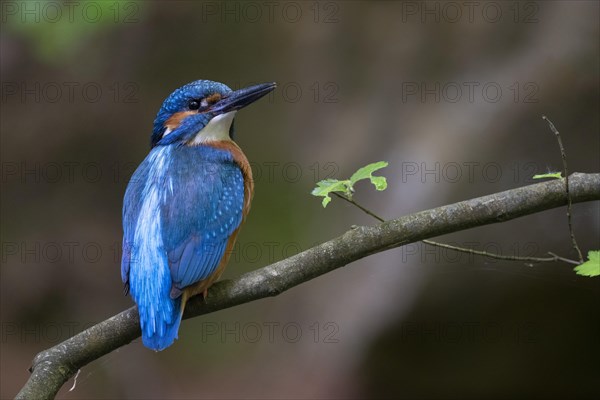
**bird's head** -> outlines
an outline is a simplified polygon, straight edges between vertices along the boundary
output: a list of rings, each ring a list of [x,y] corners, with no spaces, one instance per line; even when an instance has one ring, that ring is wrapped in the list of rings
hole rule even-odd
[[[198,80],[185,85],[174,91],[164,102],[155,119],[151,142],[151,147],[173,144],[181,144],[196,145],[204,142],[224,140],[232,140],[233,120],[235,113],[240,109],[252,103],[275,89],[276,83],[268,83],[256,85],[234,91],[224,84],[207,80]]]

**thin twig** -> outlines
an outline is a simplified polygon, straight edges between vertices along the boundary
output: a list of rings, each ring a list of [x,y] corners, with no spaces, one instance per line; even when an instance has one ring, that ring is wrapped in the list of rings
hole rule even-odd
[[[478,255],[495,259],[503,260],[516,261],[541,262],[553,262],[561,260],[572,264],[579,265],[579,262],[561,257],[553,253],[548,252],[553,257],[544,257],[512,256],[504,255],[460,247],[428,240],[423,240],[421,242],[434,246],[474,255]],[[365,207],[361,205],[353,199],[347,197],[337,192],[331,192],[336,196],[350,203],[369,215],[381,222],[385,222],[385,219],[381,217]]]
[[[439,247],[453,250],[465,253],[503,260],[518,261],[543,262],[552,262],[557,261],[562,258],[555,256],[543,258],[539,257],[517,256],[513,256],[491,253],[484,251],[480,251],[472,249],[459,247],[437,242],[429,240],[422,240],[424,243]]]
[[[386,220],[361,205],[354,200],[347,197],[337,192],[330,192],[332,193],[338,197],[352,204],[360,209],[364,212],[381,222],[385,222]]]
[[[584,261],[582,253],[577,243],[574,232],[572,224],[572,202],[569,190],[569,175],[567,165],[567,159],[566,154],[561,138],[560,134],[553,123],[544,115],[542,117],[543,120],[547,121],[550,129],[554,134],[557,140],[561,153],[562,160],[563,166],[563,171],[565,182],[565,189],[567,197],[567,214],[568,226],[573,247],[577,251],[579,259],[579,264],[583,263]]]
[[[569,259],[559,256],[552,252],[548,252],[548,254],[552,255],[554,257],[558,260],[575,265],[580,265],[581,263],[577,261]]]

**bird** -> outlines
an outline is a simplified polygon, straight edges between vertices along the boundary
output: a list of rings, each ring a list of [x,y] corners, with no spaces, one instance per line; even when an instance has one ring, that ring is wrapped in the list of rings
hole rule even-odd
[[[126,289],[137,305],[143,344],[150,349],[159,351],[171,346],[177,337],[185,305],[192,296],[202,294],[205,300],[210,286],[220,277],[224,270],[242,224],[248,214],[254,189],[251,167],[247,158],[234,140],[234,119],[236,112],[275,90],[276,82],[257,84],[234,91],[225,84],[208,80],[196,80],[177,89],[165,99],[154,121],[150,142],[150,151],[132,175],[125,191],[122,214],[123,224],[123,249],[121,263],[121,277]]]

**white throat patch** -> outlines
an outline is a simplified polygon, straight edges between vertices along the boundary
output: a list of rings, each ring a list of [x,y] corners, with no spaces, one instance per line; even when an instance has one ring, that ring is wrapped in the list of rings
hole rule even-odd
[[[212,118],[206,126],[198,132],[195,135],[193,139],[189,141],[189,145],[198,145],[208,141],[231,141],[229,134],[230,128],[234,117],[237,111],[233,111]]]

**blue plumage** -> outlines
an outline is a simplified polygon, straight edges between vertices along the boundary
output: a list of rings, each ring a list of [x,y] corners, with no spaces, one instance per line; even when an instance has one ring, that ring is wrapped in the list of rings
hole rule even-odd
[[[176,337],[181,315],[177,299],[183,288],[208,277],[217,267],[223,255],[229,236],[241,224],[244,195],[244,185],[242,173],[229,152],[208,146],[159,146],[152,150],[135,172],[127,189],[123,214],[124,228],[124,249],[122,264],[122,276],[129,285],[130,291],[139,308],[144,343],[149,347],[159,350],[170,345]],[[163,336],[164,332],[169,333],[162,339],[153,338]]]
[[[275,84],[264,84],[234,91],[222,83],[199,80],[179,88],[165,100],[154,122],[150,152],[134,173],[126,190],[123,209],[123,226],[124,230],[121,275],[138,307],[144,345],[155,350],[161,350],[171,345],[176,338],[187,298],[198,293],[204,293],[222,272],[228,257],[225,253],[233,245],[239,227],[248,211],[253,187],[249,162],[231,138],[233,119],[236,111],[253,102],[275,88]]]

